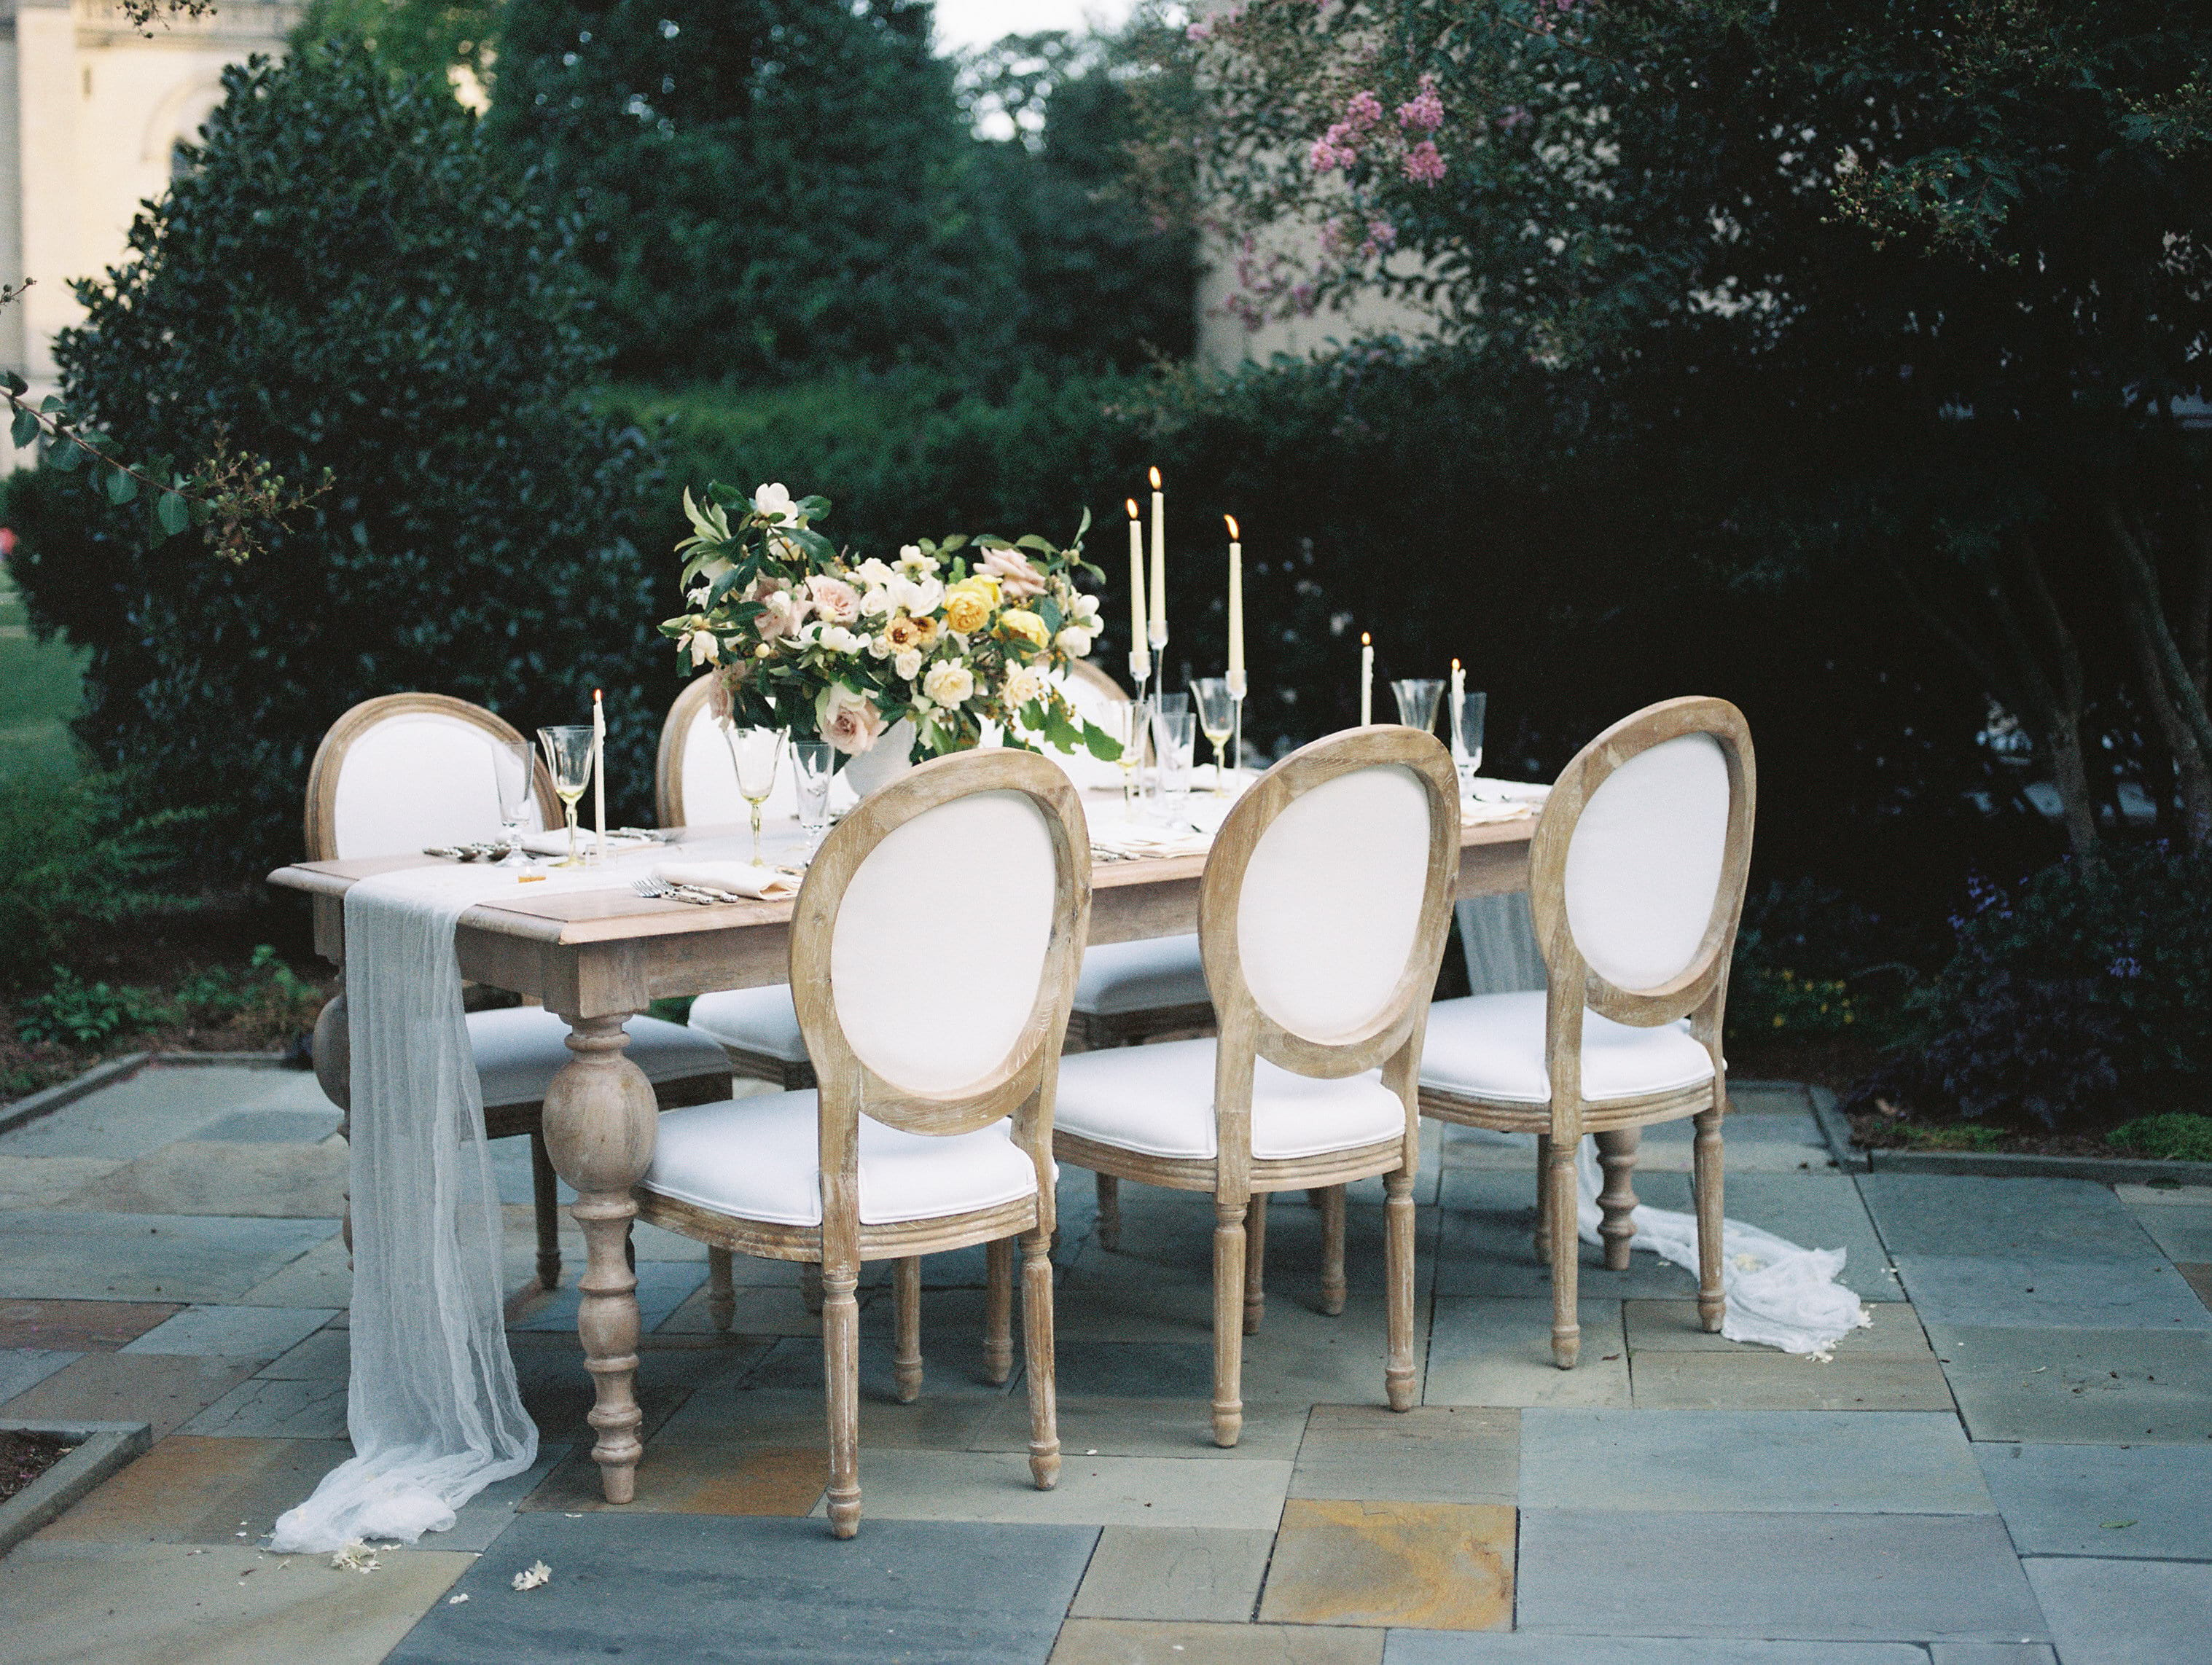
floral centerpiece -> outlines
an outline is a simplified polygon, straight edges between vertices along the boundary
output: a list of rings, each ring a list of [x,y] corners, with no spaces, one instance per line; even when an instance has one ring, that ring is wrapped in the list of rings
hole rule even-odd
[[[793,499],[781,483],[762,484],[750,497],[717,483],[702,502],[683,496],[693,533],[678,544],[688,611],[659,625],[697,670],[712,667],[718,679],[717,715],[738,726],[782,729],[797,739],[822,739],[848,759],[868,752],[903,719],[912,725],[911,761],[977,745],[987,722],[1000,726],[1005,744],[1036,750],[1038,742],[1110,761],[1121,755],[1117,742],[1077,714],[1055,675],[1088,653],[1100,627],[1097,600],[1077,588],[1079,576],[1104,577],[1082,557],[1088,511],[1072,545],[1063,550],[1033,534],[1016,539],[957,535],[905,545],[894,561],[856,558],[816,529],[831,506],[819,495]]]

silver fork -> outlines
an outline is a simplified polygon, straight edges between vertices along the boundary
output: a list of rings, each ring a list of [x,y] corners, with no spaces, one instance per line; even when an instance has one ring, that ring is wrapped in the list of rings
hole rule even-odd
[[[641,896],[652,899],[671,899],[702,905],[739,902],[746,899],[730,893],[706,887],[672,885],[657,878],[634,878],[630,887]]]

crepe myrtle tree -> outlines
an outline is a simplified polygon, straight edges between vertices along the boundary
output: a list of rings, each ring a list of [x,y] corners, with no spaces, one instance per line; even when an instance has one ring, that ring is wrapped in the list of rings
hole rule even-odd
[[[1851,562],[1871,605],[1898,605],[2031,729],[2060,795],[2073,848],[2093,852],[2112,783],[2106,729],[2132,725],[2160,767],[2151,783],[2194,842],[2212,839],[2212,538],[2203,398],[2212,313],[2212,13],[2189,0],[1836,0],[1814,7],[1743,0],[1241,0],[1196,21],[1138,96],[1155,99],[1137,165],[1153,202],[1203,226],[1238,270],[1233,307],[1255,321],[1380,288],[1426,303],[1449,349],[1547,368],[1560,399],[1664,455],[1675,487],[1652,514],[1658,544],[1753,583],[1792,577],[1814,562]]]

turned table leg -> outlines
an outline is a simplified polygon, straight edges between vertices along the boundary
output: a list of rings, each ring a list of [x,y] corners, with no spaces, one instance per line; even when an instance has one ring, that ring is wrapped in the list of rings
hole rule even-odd
[[[1628,1270],[1635,1229],[1632,1217],[1637,1205],[1632,1182],[1640,1145],[1640,1128],[1632,1127],[1597,1133],[1595,1138],[1604,1182],[1598,1200],[1602,1217],[1598,1231],[1603,1248],[1603,1263],[1609,1271]]]
[[[624,1054],[626,1015],[569,1019],[571,1060],[555,1075],[545,1096],[544,1115],[546,1143],[557,1171],[579,1194],[571,1211],[586,1239],[586,1267],[579,1279],[578,1333],[596,1386],[596,1402],[587,1419],[599,1435],[592,1455],[602,1469],[604,1495],[609,1503],[628,1504],[635,1496],[635,1470],[643,1450],[638,1432],[642,1419],[634,1392],[640,1322],[628,1244],[635,1208],[631,1190],[650,1166],[656,1131],[656,1103],[649,1080]]]
[[[349,1023],[343,980],[343,967],[338,968],[337,991],[318,1015],[312,1039],[312,1060],[318,1084],[328,1099],[345,1114],[338,1132],[349,1141],[350,1079]],[[350,1254],[353,1243],[349,1188],[343,1205],[342,1237]]]

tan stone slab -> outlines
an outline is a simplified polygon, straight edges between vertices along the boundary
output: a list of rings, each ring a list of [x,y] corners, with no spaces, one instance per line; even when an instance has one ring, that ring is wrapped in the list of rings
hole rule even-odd
[[[1274,1540],[1270,1530],[1109,1525],[1103,1528],[1069,1612],[1075,1617],[1243,1623],[1251,1618]]]
[[[337,1441],[198,1437],[179,1434],[161,1441],[38,1534],[40,1541],[256,1544],[271,1530],[276,1516],[308,1496],[325,1474],[350,1455],[350,1446]]]
[[[719,1331],[709,1311],[710,1291],[703,1285],[675,1310],[653,1333],[658,1336],[724,1334],[758,1336],[813,1336],[820,1333],[820,1318],[806,1308],[799,1288],[739,1285],[735,1287],[732,1322],[728,1332]],[[953,1337],[933,1332],[925,1316],[924,1339],[926,1348],[934,1335],[940,1352]]]
[[[1480,1631],[1507,1631],[1512,1625],[1516,1516],[1511,1506],[1295,1498],[1286,1504],[1258,1616],[1264,1622]]]
[[[809,1447],[747,1447],[690,1445],[655,1441],[638,1469],[635,1501],[622,1507],[629,1510],[757,1516],[804,1516],[813,1508],[829,1480],[826,1439]],[[581,1513],[605,1510],[599,1468],[585,1450],[563,1461],[521,1505],[522,1510]]]
[[[111,1353],[88,1352],[7,1404],[2,1414],[15,1419],[148,1422],[158,1442],[252,1375],[257,1363],[205,1356]]]
[[[77,1352],[112,1351],[139,1336],[183,1309],[173,1303],[42,1299],[0,1301],[0,1348],[27,1347]]]
[[[1056,1408],[1062,1449],[1079,1455],[1291,1461],[1297,1457],[1307,1420],[1306,1406],[1247,1402],[1239,1443],[1224,1450],[1212,1443],[1210,1411],[1204,1402],[1183,1400],[1079,1395],[1060,1398]],[[994,1405],[968,1449],[979,1450],[1026,1451],[1029,1424],[1026,1392],[1019,1389]]]
[[[1170,1623],[1075,1618],[1062,1626],[1048,1665],[1381,1665],[1387,1633],[1381,1630],[1196,1623]]]
[[[2212,1186],[2187,1185],[2167,1187],[2154,1187],[2141,1184],[2124,1183],[2113,1186],[2114,1191],[2122,1201],[2131,1206],[2167,1206],[2201,1207],[2212,1206]]]
[[[1732,1340],[1701,1328],[1695,1301],[1626,1300],[1622,1303],[1631,1353],[1698,1352],[1758,1356],[1771,1350]],[[1850,1330],[1832,1349],[1840,1356],[1882,1355],[1917,1357],[1930,1352],[1924,1330],[1912,1305],[1904,1302],[1870,1302],[1863,1304],[1874,1321],[1870,1328]]]
[[[1549,1299],[1440,1296],[1436,1299],[1423,1397],[1425,1405],[1628,1407],[1632,1401],[1620,1301],[1587,1300],[1580,1304],[1581,1346],[1577,1368],[1561,1371],[1553,1361],[1551,1340],[1552,1303]]]
[[[1035,1490],[1025,1456],[1012,1453],[951,1453],[933,1450],[868,1449],[863,1443],[860,1462],[863,1516],[886,1518],[1094,1525],[1130,1524],[1272,1528],[1279,1517],[1292,1466],[1286,1461],[1064,1455],[1060,1482],[1051,1492]]]
[[[746,1389],[708,1385],[691,1395],[658,1431],[654,1442],[708,1445],[823,1446],[827,1437],[826,1409],[823,1394],[792,1389]],[[957,1451],[970,1449],[998,1401],[971,1396],[925,1395],[920,1401],[904,1405],[864,1396],[860,1401],[860,1442],[864,1461],[870,1449],[918,1448]]]
[[[92,1182],[69,1197],[66,1206],[76,1209],[137,1213],[274,1218],[337,1218],[344,1211],[348,1154],[344,1141],[334,1136],[318,1144],[179,1140],[161,1146]]]
[[[2212,1264],[2177,1263],[2177,1269],[2208,1308],[2212,1310]]]
[[[477,1558],[471,1554],[408,1549],[385,1551],[374,1574],[334,1571],[325,1556],[290,1556],[166,1544],[123,1547],[60,1544],[21,1546],[0,1568],[0,1657],[49,1665],[374,1665],[384,1658]]]
[[[1632,1361],[1634,1402],[1638,1409],[1724,1408],[1742,1410],[1951,1411],[1954,1404],[1942,1370],[1932,1352],[1916,1355],[1838,1354],[1831,1364],[1765,1350],[1737,1352],[1656,1352],[1638,1354]]]
[[[236,1297],[234,1304],[344,1310],[349,1307],[352,1279],[350,1252],[339,1233],[319,1243],[262,1282]]]
[[[122,1164],[118,1158],[83,1157],[32,1157],[0,1155],[0,1208],[29,1208],[52,1206]]]
[[[1405,1502],[1511,1504],[1517,1499],[1520,1415],[1518,1409],[1468,1407],[1421,1407],[1402,1413],[1379,1407],[1321,1405],[1313,1408],[1290,1486],[1291,1498],[1352,1499],[1380,1494]]]

